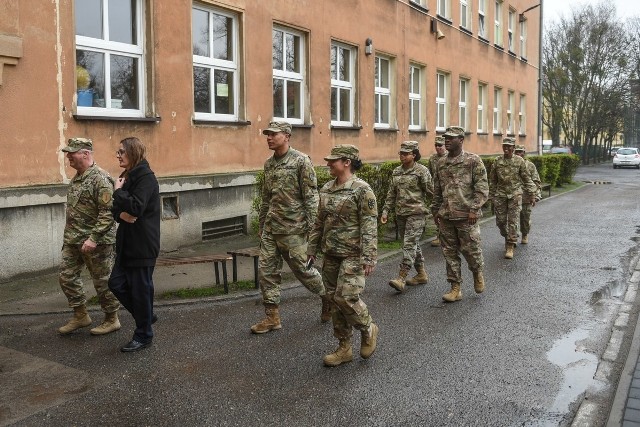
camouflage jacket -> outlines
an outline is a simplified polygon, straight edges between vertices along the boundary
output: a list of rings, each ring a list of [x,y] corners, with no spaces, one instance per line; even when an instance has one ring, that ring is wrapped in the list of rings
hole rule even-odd
[[[395,211],[396,215],[403,216],[428,213],[428,207],[433,194],[433,186],[432,177],[427,167],[416,162],[411,168],[406,170],[401,166],[396,167],[393,172],[391,181],[383,209],[383,215],[388,215],[389,212]]]
[[[535,194],[537,189],[527,170],[525,160],[517,155],[513,155],[511,159],[505,159],[504,156],[500,156],[495,159],[490,175],[490,198],[496,197],[509,198],[522,195],[524,190],[531,194]]]
[[[318,204],[318,196],[316,175],[310,157],[290,147],[286,154],[282,158],[270,157],[264,164],[264,184],[262,190],[262,199],[259,212],[259,221],[260,229],[268,231],[274,234],[303,234],[308,232],[313,225],[317,214]]]
[[[463,151],[455,159],[445,155],[438,160],[436,174],[434,178],[434,196],[432,206],[432,214],[449,220],[467,219],[470,212],[475,213],[479,218],[482,214],[482,207],[487,200],[489,190],[486,169],[480,157],[474,154]]]
[[[76,174],[70,183],[67,196],[66,222],[63,239],[64,244],[80,245],[88,238],[100,245],[115,243],[115,222],[112,217],[111,210],[113,201],[114,181],[108,173],[100,168],[95,163],[81,175]]]
[[[536,193],[530,193],[525,190],[523,198],[523,202],[531,203],[532,201],[536,201],[542,199],[541,190],[541,180],[538,173],[537,169],[534,163],[530,161],[525,158],[526,167],[529,174],[537,189]]]
[[[375,195],[370,186],[364,181],[354,176],[342,185],[337,185],[335,180],[326,183],[320,191],[320,203],[318,217],[310,234],[307,254],[315,256],[319,246],[324,254],[337,257],[361,257],[363,265],[375,265],[377,258],[377,207]]]
[[[438,161],[442,158],[447,156],[446,150],[445,153],[441,156],[436,152],[431,155],[428,160],[429,160],[429,170],[430,172],[432,177],[434,177],[436,173],[436,168]]]

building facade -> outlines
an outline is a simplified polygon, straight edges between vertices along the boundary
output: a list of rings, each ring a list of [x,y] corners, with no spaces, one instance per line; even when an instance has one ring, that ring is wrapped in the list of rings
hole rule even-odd
[[[155,0],[53,0],[32,8],[31,0],[4,0],[0,5],[0,160],[0,242],[8,255],[0,259],[0,282],[17,275],[50,269],[58,265],[64,220],[66,184],[74,173],[60,150],[70,136],[93,138],[96,162],[115,176],[120,173],[114,153],[121,139],[136,135],[148,146],[150,164],[159,178],[163,205],[162,250],[166,250],[247,229],[255,173],[271,153],[261,132],[274,117],[293,123],[292,146],[310,155],[316,166],[334,144],[349,143],[358,145],[366,163],[395,159],[401,140],[418,140],[424,155],[433,151],[433,138],[451,124],[467,128],[466,150],[482,154],[499,153],[503,136],[514,136],[531,151],[536,151],[540,17],[538,8],[521,15],[536,0],[214,0],[175,2]]]

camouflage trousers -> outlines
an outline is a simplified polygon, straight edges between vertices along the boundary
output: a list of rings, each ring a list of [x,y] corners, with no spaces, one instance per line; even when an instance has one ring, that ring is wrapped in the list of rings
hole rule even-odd
[[[520,215],[520,231],[522,235],[528,235],[530,231],[531,225],[531,215],[533,207],[530,203],[522,203],[522,209]]]
[[[314,268],[306,269],[307,255],[307,239],[305,234],[284,235],[280,234],[273,234],[263,230],[260,248],[259,267],[259,280],[264,304],[280,304],[280,299],[282,278],[281,273],[284,259],[297,279],[311,292],[318,295],[325,295],[325,289],[321,274]]]
[[[500,230],[500,234],[504,237],[507,243],[517,243],[520,221],[520,215],[522,204],[522,194],[510,198],[498,197],[494,198],[494,211],[496,219],[496,224]]]
[[[108,313],[116,312],[120,306],[118,301],[109,289],[108,280],[114,263],[114,245],[98,245],[93,252],[85,253],[80,251],[81,245],[70,245],[64,244],[62,250],[62,259],[59,271],[59,281],[61,288],[67,299],[70,307],[77,307],[86,304],[87,299],[85,293],[83,283],[80,276],[83,266],[86,266],[90,274],[103,312]]]
[[[405,267],[409,269],[413,266],[417,267],[424,264],[424,260],[422,250],[419,244],[419,240],[424,230],[426,220],[424,214],[419,215],[399,216],[396,217],[400,238],[403,242],[403,259],[401,264],[401,268]]]
[[[445,219],[440,219],[439,234],[444,257],[446,262],[447,272],[447,281],[453,283],[462,283],[461,266],[461,259],[459,255],[461,252],[468,264],[469,268],[472,272],[482,272],[484,267],[479,224],[469,225],[467,220],[457,220],[453,221]]]
[[[372,321],[366,304],[359,298],[364,289],[365,283],[364,271],[360,257],[337,258],[325,255],[322,270],[322,277],[326,288],[327,294],[332,302],[332,320],[335,338],[346,339],[351,337],[353,333],[352,328],[362,331],[368,329]]]

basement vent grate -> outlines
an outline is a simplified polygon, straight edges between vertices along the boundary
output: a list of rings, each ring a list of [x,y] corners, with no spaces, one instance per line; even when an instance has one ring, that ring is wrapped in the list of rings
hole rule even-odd
[[[246,232],[246,216],[240,216],[219,220],[206,222],[202,223],[202,240],[206,241],[228,236],[243,234]]]

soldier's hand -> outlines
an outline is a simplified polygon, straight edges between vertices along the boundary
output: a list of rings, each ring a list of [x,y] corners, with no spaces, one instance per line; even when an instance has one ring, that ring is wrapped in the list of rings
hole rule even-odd
[[[478,217],[476,213],[472,212],[470,212],[468,216],[468,224],[471,225],[475,225],[477,221]]]
[[[135,222],[137,219],[137,217],[133,216],[126,212],[121,212],[120,216],[121,217],[119,218],[128,223],[135,223]]]
[[[530,204],[531,204],[531,207],[534,207],[536,204],[536,200],[534,199],[533,198]]]
[[[365,277],[369,276],[375,269],[375,265],[363,265],[363,268]]]
[[[89,253],[93,251],[94,251],[97,246],[97,244],[90,239],[86,239],[81,248],[81,252],[85,253]]]
[[[382,215],[380,219],[380,221],[382,224],[386,224],[388,220],[388,216],[386,215]]]

